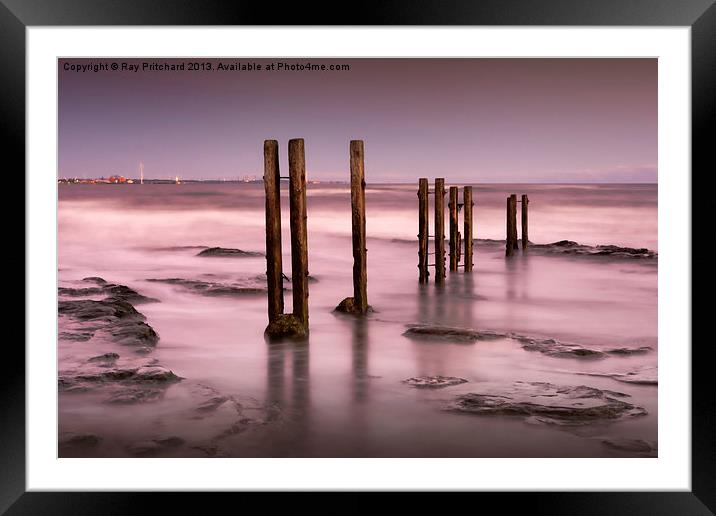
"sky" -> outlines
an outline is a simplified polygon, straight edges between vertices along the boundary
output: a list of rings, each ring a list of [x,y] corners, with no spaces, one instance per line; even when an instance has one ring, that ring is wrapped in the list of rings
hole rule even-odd
[[[305,138],[307,179],[349,181],[349,140],[365,140],[366,182],[414,182],[420,177],[444,177],[453,182],[492,183],[654,183],[657,179],[657,59],[271,59],[225,58],[220,59],[62,59],[58,60],[59,142],[59,177],[139,176],[139,161],[144,163],[145,178],[232,179],[263,175],[263,140],[278,139],[282,171],[287,173],[287,145],[290,138]],[[304,64],[349,65],[349,70],[286,70],[286,65]],[[184,64],[185,70],[141,70],[142,64]],[[218,65],[258,64],[261,70],[218,70]],[[122,65],[139,65],[139,71],[121,69]],[[199,70],[189,70],[190,63],[199,63]],[[201,69],[201,63],[210,63],[211,70]],[[95,63],[107,68],[94,71]],[[113,72],[113,62],[121,68]]]

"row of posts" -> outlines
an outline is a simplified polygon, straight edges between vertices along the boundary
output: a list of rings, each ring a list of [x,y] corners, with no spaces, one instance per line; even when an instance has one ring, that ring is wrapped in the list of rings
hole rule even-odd
[[[442,283],[446,277],[445,264],[445,249],[444,204],[445,191],[444,178],[436,178],[433,192],[429,191],[428,178],[420,178],[418,185],[419,213],[419,227],[418,238],[419,242],[418,257],[419,279],[420,283],[427,283],[429,275],[429,266],[435,266],[435,283]],[[459,188],[452,185],[449,189],[449,265],[451,273],[457,271],[459,267],[463,267],[465,272],[471,272],[473,268],[473,215],[472,186],[463,186],[463,202],[459,204]],[[429,235],[429,202],[428,197],[432,192],[434,199],[434,235]],[[459,214],[462,208],[463,214],[463,235],[459,230]],[[434,251],[430,253],[428,243],[431,236],[434,242]],[[428,263],[430,255],[434,255],[434,264]],[[464,258],[462,254],[462,244],[463,240],[465,244]],[[463,264],[459,265],[462,257]]]
[[[274,140],[265,140],[264,145],[264,182],[266,198],[266,249],[269,323],[265,333],[270,337],[307,337],[309,328],[308,303],[308,251],[307,228],[305,152],[303,139],[291,139],[288,146],[289,177],[280,176],[278,142]],[[342,300],[335,310],[363,316],[370,311],[367,296],[367,277],[365,196],[364,143],[360,140],[352,140],[349,147],[350,159],[353,263],[353,296]],[[282,179],[289,179],[289,191],[293,311],[290,315],[284,312],[281,223],[280,183]]]
[[[507,197],[506,232],[506,256],[512,256],[517,249],[519,249],[517,227],[517,197],[515,193]],[[521,225],[522,227],[521,244],[523,252],[526,252],[529,244],[528,235],[528,207],[529,201],[528,196],[523,194],[520,201],[521,207]]]

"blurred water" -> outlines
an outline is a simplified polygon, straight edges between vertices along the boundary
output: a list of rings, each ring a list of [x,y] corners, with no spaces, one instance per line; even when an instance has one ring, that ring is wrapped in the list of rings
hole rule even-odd
[[[205,298],[172,285],[145,281],[151,278],[209,279],[228,282],[264,273],[265,258],[201,258],[191,246],[217,246],[264,251],[264,196],[261,184],[188,184],[180,185],[60,185],[59,190],[59,266],[61,284],[77,286],[89,275],[129,286],[162,302],[137,306],[162,338],[152,356],[187,380],[169,389],[160,402],[126,406],[107,405],[91,394],[60,394],[60,434],[88,432],[103,436],[100,446],[78,454],[106,456],[125,455],[133,442],[174,434],[192,445],[161,454],[205,457],[208,441],[214,455],[251,456],[628,456],[634,453],[607,448],[599,441],[604,438],[630,438],[657,441],[657,387],[620,383],[611,378],[575,375],[579,372],[614,373],[657,365],[657,270],[654,263],[636,259],[594,258],[529,254],[505,261],[501,246],[478,243],[473,274],[450,274],[443,288],[417,283],[417,199],[414,185],[369,185],[366,194],[368,246],[368,297],[376,312],[364,320],[337,315],[331,309],[351,292],[350,192],[347,185],[310,185],[308,191],[309,271],[318,281],[310,284],[310,338],[308,343],[267,344],[262,335],[267,322],[265,295],[240,298]],[[655,185],[478,185],[474,191],[476,239],[504,239],[505,196],[526,193],[530,198],[530,240],[541,243],[567,239],[590,245],[609,244],[657,249],[657,189]],[[630,402],[647,409],[650,415],[609,425],[591,425],[574,429],[528,424],[518,418],[459,415],[442,410],[458,394],[509,385],[515,381],[538,381],[609,389],[632,395]],[[556,358],[525,350],[512,338],[466,344],[410,340],[400,335],[410,323],[432,323],[556,339],[599,348],[652,346],[653,353],[593,360]],[[193,401],[182,384],[207,386],[259,411],[272,406],[280,416],[246,431],[222,434],[232,419],[187,417]],[[59,341],[59,369],[79,358],[112,349],[113,345]],[[435,391],[411,388],[400,382],[414,375],[462,376],[470,382]],[[284,211],[284,273],[291,275],[288,218]]]

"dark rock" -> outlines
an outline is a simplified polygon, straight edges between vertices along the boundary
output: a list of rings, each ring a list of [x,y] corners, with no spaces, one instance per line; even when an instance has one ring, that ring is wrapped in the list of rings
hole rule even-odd
[[[91,280],[100,286],[79,288],[61,287],[58,288],[58,294],[62,296],[73,297],[84,297],[102,295],[119,299],[135,304],[141,303],[158,302],[158,300],[145,296],[124,285],[112,284],[101,278],[86,278],[82,281],[87,281]]]
[[[164,393],[164,389],[146,388],[126,388],[112,394],[105,400],[105,403],[116,404],[130,404],[152,402],[157,401],[163,397]]]
[[[63,446],[82,447],[92,447],[96,446],[101,442],[101,438],[94,434],[76,434],[60,440],[59,445]]]
[[[646,366],[635,370],[624,373],[610,373],[588,372],[578,372],[574,374],[588,376],[607,377],[625,383],[644,385],[658,385],[658,380],[657,367]]]
[[[106,353],[102,355],[92,357],[87,360],[87,362],[94,363],[99,363],[103,365],[110,365],[115,363],[119,358],[119,354],[110,352],[111,353]]]
[[[239,284],[230,284],[178,278],[166,278],[164,279],[149,279],[146,281],[163,283],[180,286],[190,291],[201,295],[213,297],[218,296],[240,296],[265,294],[268,289],[251,286],[247,286]]]
[[[171,448],[175,448],[181,446],[185,443],[184,439],[174,436],[170,437],[150,440],[137,443],[129,447],[129,451],[134,455],[143,456],[148,456],[157,454]]]
[[[297,339],[303,339],[307,337],[307,332],[304,328],[303,324],[295,317],[291,314],[282,314],[274,321],[270,322],[265,331],[265,336],[270,339],[280,339],[284,338]]]
[[[58,312],[83,322],[94,322],[93,330],[104,330],[116,341],[123,344],[136,345],[156,345],[159,337],[152,327],[145,323],[145,316],[136,310],[130,302],[117,297],[110,297],[102,300],[62,300],[58,302]],[[89,331],[86,327],[82,331]]]
[[[475,414],[488,415],[517,416],[537,422],[560,425],[580,425],[596,423],[612,422],[623,418],[644,415],[648,412],[641,407],[637,407],[618,398],[630,397],[623,393],[583,386],[559,386],[542,382],[516,382],[511,388],[492,393],[471,393],[457,397],[448,407],[448,410]]]
[[[356,304],[353,297],[347,297],[339,303],[333,311],[337,312],[355,315],[363,315]],[[368,305],[367,313],[373,312],[372,306]]]
[[[504,338],[508,338],[507,335],[489,331],[479,331],[467,328],[425,325],[411,325],[402,335],[409,338],[418,339],[447,340],[457,342],[474,342],[478,340],[492,340]]]
[[[72,330],[66,330],[68,331],[63,331],[58,334],[58,338],[62,340],[67,340],[80,342],[84,342],[90,340],[94,335],[94,331]]]
[[[103,285],[108,284],[106,280],[100,277],[84,277],[82,281],[88,282],[95,283],[99,285]]]
[[[438,375],[436,376],[426,376],[414,377],[403,380],[403,383],[420,388],[441,388],[466,383],[468,380],[459,377],[443,376]]]
[[[479,331],[474,329],[433,325],[409,325],[403,336],[414,339],[429,340],[445,340],[453,342],[474,342],[480,340],[512,339],[518,341],[525,350],[539,352],[552,357],[561,358],[576,358],[597,359],[604,358],[610,355],[624,355],[648,353],[652,348],[645,346],[637,348],[615,348],[603,350],[592,349],[579,344],[559,341],[555,339],[542,339],[525,336],[513,333],[501,333],[487,330]]]
[[[650,454],[656,451],[657,448],[656,443],[640,439],[616,438],[618,439],[605,439],[601,441],[605,446],[614,449],[624,451]]]
[[[197,256],[208,257],[253,257],[264,256],[265,253],[241,250],[239,249],[216,247],[211,247],[203,250],[198,253]]]

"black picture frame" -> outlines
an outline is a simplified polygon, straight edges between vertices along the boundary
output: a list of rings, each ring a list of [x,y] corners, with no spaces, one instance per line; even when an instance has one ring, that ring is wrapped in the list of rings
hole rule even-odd
[[[314,4],[295,3],[279,6],[273,3],[214,0],[0,0],[0,120],[4,131],[3,146],[4,163],[13,162],[13,170],[25,170],[25,28],[33,26],[132,25],[420,25],[687,26],[691,28],[692,117],[692,171],[684,171],[684,180],[694,179],[696,170],[704,174],[714,169],[713,140],[708,131],[716,110],[716,7],[713,0],[453,0],[449,2],[437,0],[389,0],[351,4],[351,11]],[[692,492],[615,492],[478,494],[500,504],[501,510],[522,507],[536,514],[713,514],[716,509],[716,414],[708,380],[713,373],[711,342],[686,336],[683,342],[668,345],[692,346]],[[208,494],[168,493],[133,493],[25,492],[25,352],[20,346],[19,325],[7,325],[4,355],[5,363],[0,374],[0,415],[0,511],[9,514],[124,514],[158,510],[187,512],[196,504],[206,513]],[[20,268],[19,244],[11,252],[11,271]],[[227,501],[243,494],[225,493],[210,495]],[[19,207],[6,214],[6,221],[17,219]],[[698,221],[697,210],[692,212],[694,224]],[[23,245],[22,267],[26,258]],[[13,188],[25,187],[18,182]]]

